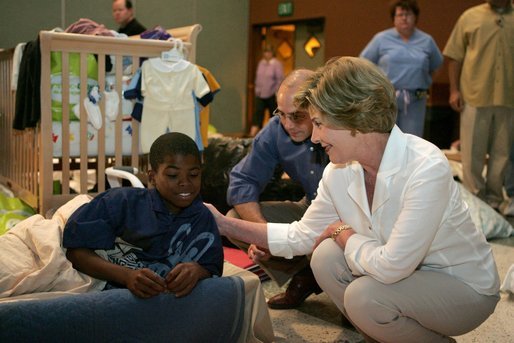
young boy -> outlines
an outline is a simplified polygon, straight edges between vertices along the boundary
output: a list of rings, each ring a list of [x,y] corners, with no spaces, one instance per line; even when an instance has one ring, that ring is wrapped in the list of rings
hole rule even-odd
[[[142,298],[148,298],[163,292],[172,292],[178,297],[188,295],[199,280],[215,275],[221,276],[223,266],[223,250],[220,236],[215,221],[210,212],[204,205],[199,195],[201,184],[201,165],[199,151],[194,141],[186,135],[174,132],[162,135],[151,145],[150,158],[151,169],[148,173],[149,181],[153,187],[149,189],[124,187],[111,189],[99,195],[73,213],[69,219],[64,230],[63,245],[67,250],[66,255],[76,269],[93,277],[105,280],[111,285],[126,287],[135,295]],[[120,240],[132,247],[121,256],[111,257],[107,261],[98,255],[93,250],[112,250]]]

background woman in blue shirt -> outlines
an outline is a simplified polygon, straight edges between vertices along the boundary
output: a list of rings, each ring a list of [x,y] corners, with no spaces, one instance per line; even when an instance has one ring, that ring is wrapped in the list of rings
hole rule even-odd
[[[424,124],[426,109],[426,102],[429,88],[432,82],[432,76],[435,70],[440,67],[443,61],[442,55],[433,38],[426,33],[416,28],[417,21],[419,16],[419,8],[416,0],[402,0],[394,2],[391,6],[391,17],[395,27],[377,33],[364,49],[360,55],[378,65],[386,74],[395,87],[398,109],[397,124],[403,132],[423,137]]]

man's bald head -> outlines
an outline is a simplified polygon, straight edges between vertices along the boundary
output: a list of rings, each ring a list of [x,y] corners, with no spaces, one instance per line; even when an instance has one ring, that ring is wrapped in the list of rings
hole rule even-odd
[[[310,138],[312,131],[312,123],[306,109],[297,108],[294,103],[294,99],[295,95],[307,81],[309,77],[313,75],[313,71],[306,69],[298,69],[291,72],[283,81],[277,93],[277,98],[278,112],[281,113],[281,123],[283,127],[289,135],[292,140],[296,142],[302,142]]]
[[[293,88],[298,89],[299,89],[302,84],[306,82],[306,80],[315,73],[311,70],[305,69],[297,69],[293,71],[283,80],[278,92],[279,93],[282,91],[289,90]]]

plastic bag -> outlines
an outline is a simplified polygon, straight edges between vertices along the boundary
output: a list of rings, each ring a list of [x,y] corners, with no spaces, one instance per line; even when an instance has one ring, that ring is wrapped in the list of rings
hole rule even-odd
[[[9,197],[2,192],[0,192],[0,235],[5,233],[18,223],[36,213],[34,209],[23,202],[21,199],[13,197]]]
[[[62,121],[62,61],[61,52],[51,52],[51,79],[52,121]],[[78,121],[79,119],[73,111],[73,107],[80,102],[80,54],[76,53],[69,53],[69,95],[70,111],[69,116],[70,120]],[[94,86],[98,86],[98,64],[93,54],[87,54],[87,77],[88,90]]]

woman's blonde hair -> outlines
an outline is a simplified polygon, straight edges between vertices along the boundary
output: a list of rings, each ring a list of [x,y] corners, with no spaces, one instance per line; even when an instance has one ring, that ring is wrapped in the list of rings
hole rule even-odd
[[[397,107],[394,87],[382,71],[372,63],[365,59],[353,57],[341,57],[331,59],[322,67],[317,70],[307,81],[304,86],[295,96],[295,105],[301,108],[313,107],[320,112],[329,125],[335,128],[342,128],[364,133],[373,132],[387,133],[391,131],[396,121]]]

